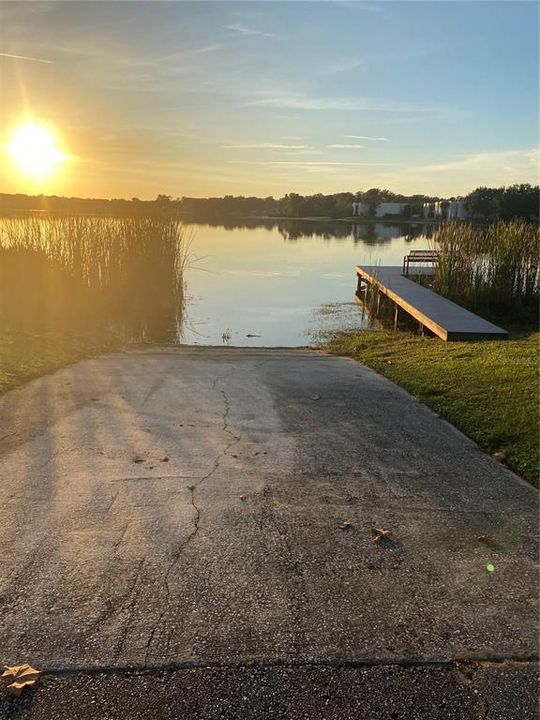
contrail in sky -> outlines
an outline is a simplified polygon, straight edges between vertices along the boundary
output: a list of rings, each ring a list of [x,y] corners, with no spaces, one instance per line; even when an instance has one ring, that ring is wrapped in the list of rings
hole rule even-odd
[[[48,64],[54,64],[53,61],[32,57],[26,56],[22,56],[8,53],[0,52],[0,57],[4,57],[29,61],[31,61]]]

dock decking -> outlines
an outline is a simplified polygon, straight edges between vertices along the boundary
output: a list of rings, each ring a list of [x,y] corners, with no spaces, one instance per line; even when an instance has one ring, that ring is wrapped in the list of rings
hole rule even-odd
[[[357,264],[356,272],[360,282],[362,280],[372,286],[376,286],[380,292],[392,300],[397,305],[442,339],[448,341],[479,339],[503,339],[509,337],[506,331],[404,276],[400,267],[389,266],[375,267],[363,267]]]

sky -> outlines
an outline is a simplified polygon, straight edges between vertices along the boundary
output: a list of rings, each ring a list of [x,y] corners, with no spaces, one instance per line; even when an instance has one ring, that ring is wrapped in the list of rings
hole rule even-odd
[[[382,187],[398,192],[449,196],[465,194],[480,185],[498,186],[519,182],[538,183],[538,3],[517,1],[341,2],[118,2],[0,2],[0,192],[29,192],[85,197],[120,197],[150,199],[163,192],[174,197],[236,195],[281,196],[288,192],[327,193]],[[28,179],[13,164],[5,151],[12,133],[29,119],[52,130],[66,159],[56,173],[40,179]]]

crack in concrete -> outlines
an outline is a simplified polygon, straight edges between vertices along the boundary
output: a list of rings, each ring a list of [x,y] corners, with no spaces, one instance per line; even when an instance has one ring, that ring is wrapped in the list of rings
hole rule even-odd
[[[105,512],[106,512],[107,515],[111,510],[120,492],[120,490],[117,490],[116,493],[114,493],[111,499],[110,503]]]
[[[151,475],[128,477],[105,478],[105,482],[128,482],[149,481],[172,480],[182,480],[197,479],[197,476],[172,474],[170,475]]]
[[[91,627],[100,627],[112,617],[122,612],[126,606],[126,602],[132,595],[134,589],[138,581],[145,559],[143,558],[138,565],[133,579],[124,593],[118,599],[114,599],[109,598],[105,601],[106,607],[91,623]],[[122,646],[128,631],[124,628],[120,636]],[[136,597],[131,602],[129,606],[130,615],[128,620],[130,621]],[[115,653],[113,659],[114,663],[118,659],[119,653]],[[120,541],[118,541],[113,548],[116,549]]]
[[[150,631],[145,648],[144,667],[147,667],[153,641],[156,633],[165,616],[169,612],[171,592],[169,584],[169,578],[187,545],[194,539],[199,530],[201,515],[201,511],[195,500],[195,491],[217,471],[223,458],[227,456],[231,448],[241,441],[241,436],[236,434],[229,428],[230,400],[225,390],[220,390],[224,404],[222,431],[227,433],[232,439],[216,457],[209,472],[192,485],[188,486],[190,494],[190,502],[194,509],[195,513],[193,530],[175,551],[164,575],[163,582],[165,589],[165,606]],[[211,385],[214,390],[221,378],[217,377]]]
[[[123,541],[126,534],[128,530],[131,525],[131,522],[128,522],[125,526],[119,538],[115,543],[113,548],[115,553],[116,553],[119,547]]]
[[[123,652],[123,648],[132,623],[133,614],[136,602],[139,596],[139,592],[135,592],[146,559],[145,555],[140,561],[133,580],[124,596],[120,610],[121,611],[125,608],[127,599],[130,598],[130,602],[127,609],[128,613],[128,618],[118,638],[114,649],[113,662],[116,662]]]

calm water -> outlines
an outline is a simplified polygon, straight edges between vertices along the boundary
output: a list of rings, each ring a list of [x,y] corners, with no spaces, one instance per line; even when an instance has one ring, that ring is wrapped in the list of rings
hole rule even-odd
[[[193,237],[190,251],[193,258],[186,269],[186,307],[180,341],[187,344],[261,346],[298,346],[312,343],[321,331],[365,327],[369,323],[354,299],[356,284],[354,265],[361,264],[401,265],[403,255],[412,247],[429,247],[419,225],[415,228],[384,225],[366,226],[344,224],[291,221],[275,225],[228,228],[205,225],[188,226],[188,234]]]
[[[99,343],[111,336],[128,343],[270,346],[300,346],[314,343],[326,330],[368,327],[368,321],[355,301],[355,264],[401,264],[403,255],[411,248],[429,246],[421,226],[357,225],[336,222],[274,221],[224,225],[200,224],[179,225],[177,221],[139,218],[118,219],[81,216],[0,220],[0,330],[7,338],[51,333],[75,339],[80,332]]]

